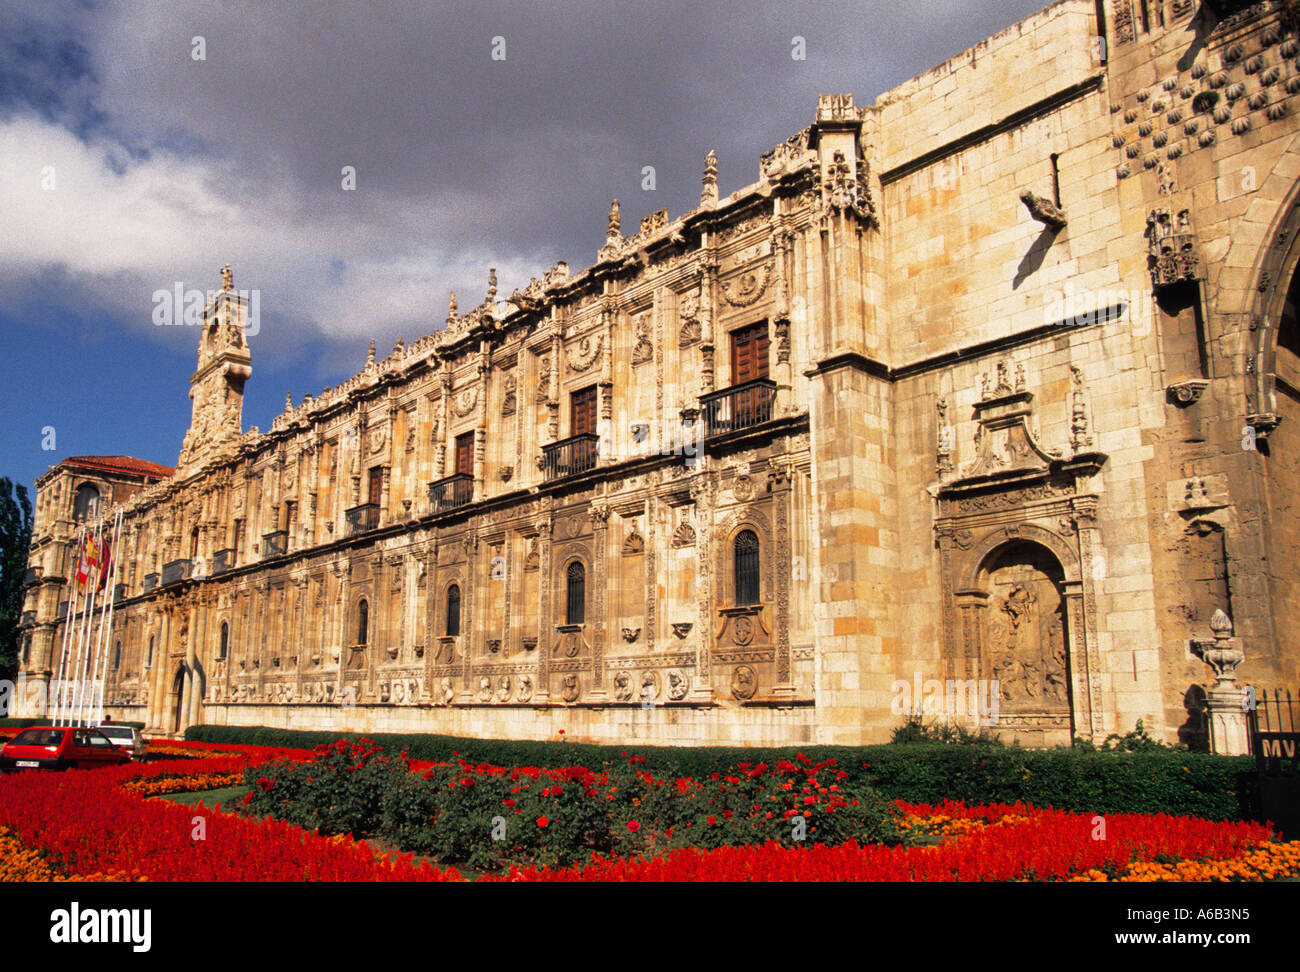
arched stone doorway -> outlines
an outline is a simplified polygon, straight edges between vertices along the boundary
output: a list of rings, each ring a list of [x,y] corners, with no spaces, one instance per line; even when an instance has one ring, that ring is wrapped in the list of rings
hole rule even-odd
[[[1003,544],[988,554],[980,566],[977,585],[982,605],[979,669],[983,678],[997,680],[999,705],[998,724],[1011,729],[1061,736],[1067,744],[1073,734],[1069,613],[1066,602],[1064,570],[1055,555],[1045,547],[1029,541],[1019,540]]]

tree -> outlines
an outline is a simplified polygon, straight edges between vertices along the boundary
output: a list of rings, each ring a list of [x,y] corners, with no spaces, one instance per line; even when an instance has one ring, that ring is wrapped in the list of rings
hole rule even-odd
[[[0,679],[12,679],[17,669],[19,658],[19,625],[23,603],[23,577],[26,569],[32,530],[32,506],[25,486],[20,484],[15,487],[9,478],[0,476]]]

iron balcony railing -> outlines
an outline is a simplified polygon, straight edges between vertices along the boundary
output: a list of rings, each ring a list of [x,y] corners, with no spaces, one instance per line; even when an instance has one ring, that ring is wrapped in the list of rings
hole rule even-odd
[[[350,536],[376,529],[378,525],[380,509],[379,505],[374,503],[368,503],[346,510],[345,515],[348,535]]]
[[[22,581],[22,587],[29,587],[37,583],[40,578],[40,569],[35,567],[30,567],[25,570]]]
[[[227,548],[216,552],[213,562],[213,576],[226,572],[235,566],[235,550],[232,548]]]
[[[114,602],[122,600],[127,597],[127,585],[124,583],[119,583],[114,586],[113,598]]]
[[[551,481],[587,471],[595,467],[597,459],[599,436],[593,433],[584,433],[542,447],[543,461],[542,468],[544,481]]]
[[[705,422],[705,434],[708,438],[751,427],[770,421],[773,416],[776,394],[776,383],[769,379],[758,379],[702,396],[700,400]]]
[[[36,616],[36,611],[27,611],[22,613],[20,620],[20,626],[25,627],[35,624]]]
[[[463,472],[429,483],[429,502],[434,513],[444,512],[467,504],[473,499],[473,477]]]
[[[163,565],[160,585],[164,587],[190,579],[193,568],[193,561],[188,559],[173,560]]]
[[[143,593],[150,593],[158,586],[159,578],[159,573],[149,573],[144,576],[143,581]]]
[[[288,531],[276,531],[262,536],[262,553],[263,559],[282,555],[287,553]]]

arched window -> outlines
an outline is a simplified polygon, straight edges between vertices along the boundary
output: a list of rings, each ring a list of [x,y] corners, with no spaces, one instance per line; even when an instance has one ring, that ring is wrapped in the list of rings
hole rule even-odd
[[[150,636],[148,644],[147,657],[145,665],[146,668],[151,668],[154,658],[155,636]]]
[[[227,656],[229,641],[229,626],[227,622],[223,622],[220,631],[220,641],[218,659],[220,661],[226,660]]]
[[[189,559],[193,560],[198,557],[199,537],[199,529],[196,527],[192,529],[190,539],[190,550]]]
[[[114,670],[120,670],[122,658],[122,644],[120,640],[115,643],[113,658],[113,666]]]
[[[458,584],[453,584],[448,587],[446,598],[446,636],[452,637],[460,635],[460,618],[461,596]]]
[[[24,666],[28,665],[30,663],[32,636],[28,635],[24,638],[22,658],[22,662]]]
[[[753,530],[743,530],[736,537],[734,543],[734,571],[735,603],[739,606],[754,605],[760,603],[759,562],[759,539]]]
[[[566,624],[581,624],[585,622],[585,570],[581,562],[575,561],[567,568],[566,581],[567,602],[566,607]]]
[[[358,607],[357,645],[365,645],[368,643],[368,602],[364,599],[359,602]]]
[[[98,488],[86,482],[77,488],[74,495],[74,509],[73,514],[74,520],[80,521],[96,515],[99,511],[100,495]]]

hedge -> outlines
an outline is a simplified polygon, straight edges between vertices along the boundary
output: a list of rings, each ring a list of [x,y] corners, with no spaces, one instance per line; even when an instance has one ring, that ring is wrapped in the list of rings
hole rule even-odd
[[[1035,750],[1001,746],[910,743],[864,746],[814,746],[769,748],[709,747],[665,747],[496,740],[426,734],[346,733],[253,727],[201,725],[186,729],[186,740],[308,749],[343,738],[368,738],[387,751],[406,750],[412,759],[438,761],[461,759],[504,766],[598,767],[631,752],[646,759],[643,769],[662,776],[701,777],[745,763],[773,762],[803,753],[819,761],[834,757],[841,768],[875,788],[884,797],[918,804],[957,800],[972,804],[1023,802],[1073,812],[1108,813],[1163,813],[1217,820],[1250,819],[1255,816],[1254,761],[1248,757],[1226,757],[1172,750],[1130,753],[1065,749]]]
[[[33,726],[48,726],[53,725],[52,717],[32,718],[26,717],[0,718],[0,728],[27,728]],[[144,722],[113,721],[110,725],[128,727],[142,730],[146,727]]]

